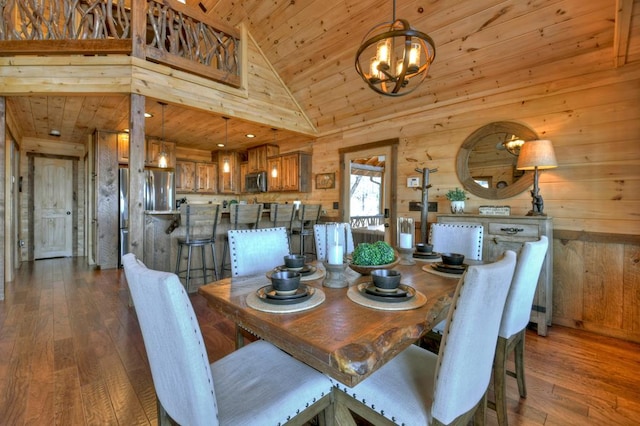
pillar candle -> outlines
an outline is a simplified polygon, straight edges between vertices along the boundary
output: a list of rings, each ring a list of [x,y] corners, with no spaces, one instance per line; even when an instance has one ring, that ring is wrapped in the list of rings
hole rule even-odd
[[[333,264],[335,265],[343,263],[343,245],[332,245],[328,247],[327,258],[328,264]]]
[[[401,233],[400,236],[400,248],[407,249],[412,248],[413,244],[412,243],[412,235],[409,233]]]

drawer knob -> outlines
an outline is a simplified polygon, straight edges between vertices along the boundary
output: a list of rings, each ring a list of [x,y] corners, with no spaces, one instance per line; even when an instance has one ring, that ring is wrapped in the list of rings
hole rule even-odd
[[[519,228],[511,227],[509,228],[501,228],[502,233],[503,232],[505,232],[508,234],[516,234],[519,232],[525,231],[524,230],[523,228]]]

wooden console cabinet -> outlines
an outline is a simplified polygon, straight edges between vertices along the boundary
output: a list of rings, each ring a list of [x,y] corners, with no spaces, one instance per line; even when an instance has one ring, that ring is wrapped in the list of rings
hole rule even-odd
[[[534,298],[531,315],[531,322],[537,324],[537,330],[539,335],[547,336],[547,326],[551,326],[552,312],[553,278],[553,222],[551,217],[474,215],[462,214],[437,215],[437,221],[444,223],[466,222],[482,224],[484,228],[483,245],[483,261],[494,261],[506,250],[512,250],[519,252],[524,242],[537,240],[543,235],[549,239],[549,247],[542,268],[538,283],[536,294]]]

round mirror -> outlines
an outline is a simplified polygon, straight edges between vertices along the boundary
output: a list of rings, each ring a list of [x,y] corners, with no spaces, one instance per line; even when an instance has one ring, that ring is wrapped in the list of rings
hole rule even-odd
[[[473,194],[486,199],[501,199],[513,197],[528,189],[533,183],[533,174],[517,170],[516,166],[519,147],[517,141],[526,141],[539,139],[536,133],[522,124],[511,122],[494,122],[480,128],[465,139],[458,153],[456,167],[457,175],[465,189]]]

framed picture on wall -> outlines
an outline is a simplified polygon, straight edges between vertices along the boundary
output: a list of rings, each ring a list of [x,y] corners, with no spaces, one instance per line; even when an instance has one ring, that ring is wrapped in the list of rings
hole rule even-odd
[[[316,189],[330,189],[335,188],[335,173],[323,173],[316,175]]]

